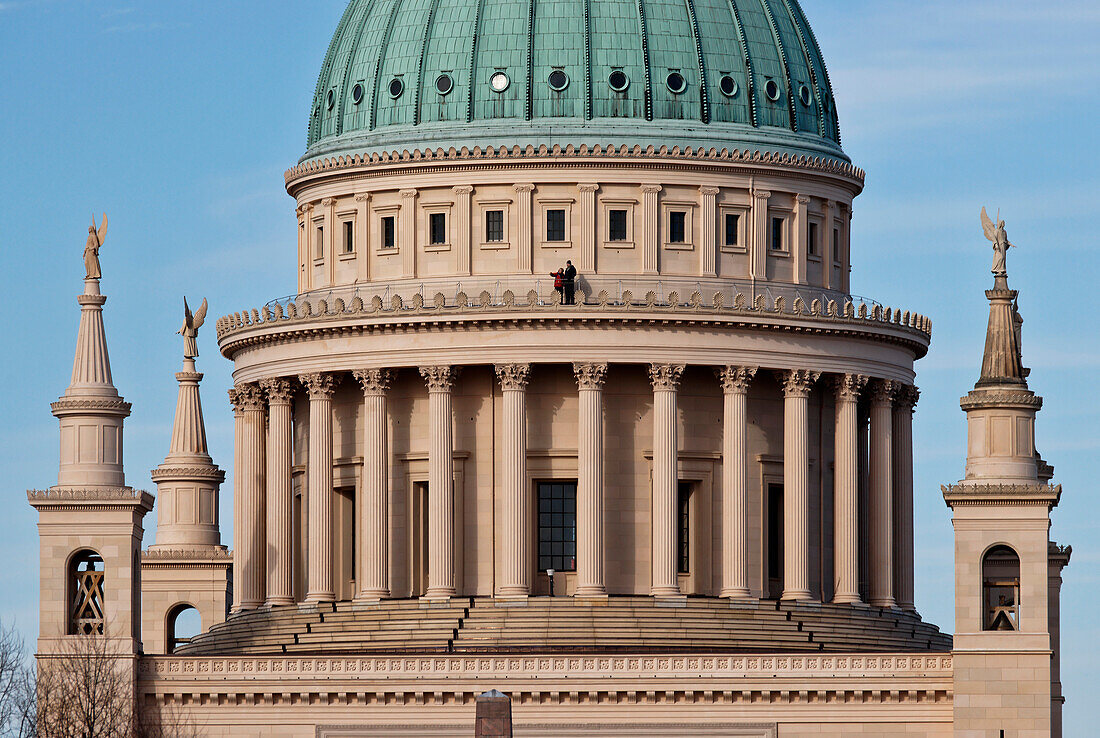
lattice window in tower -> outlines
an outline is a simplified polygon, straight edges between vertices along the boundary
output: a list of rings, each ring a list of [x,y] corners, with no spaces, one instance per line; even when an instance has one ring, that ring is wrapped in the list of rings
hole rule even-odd
[[[105,618],[104,601],[104,562],[99,555],[91,551],[83,551],[73,557],[70,573],[71,599],[71,619],[69,633],[76,635],[103,635]]]
[[[1020,586],[1020,560],[1015,551],[1008,546],[998,545],[989,550],[983,558],[982,565],[983,587],[983,630],[992,631],[1019,631]]]

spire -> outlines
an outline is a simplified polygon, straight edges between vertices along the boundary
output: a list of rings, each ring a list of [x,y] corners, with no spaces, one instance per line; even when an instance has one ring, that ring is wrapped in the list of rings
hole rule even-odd
[[[1027,370],[1023,367],[1019,328],[1022,321],[1016,308],[1017,291],[1009,289],[1006,276],[996,276],[994,288],[985,292],[990,304],[990,309],[981,374],[976,387],[995,385],[1014,385],[1026,388]]]
[[[156,543],[150,550],[165,552],[220,547],[220,532],[218,522],[218,501],[220,484],[224,479],[224,471],[214,464],[208,452],[199,387],[203,374],[196,371],[195,350],[198,328],[202,323],[206,305],[204,299],[201,314],[192,315],[185,302],[185,323],[180,332],[184,337],[185,344],[182,370],[174,375],[179,385],[175,417],[169,452],[162,464],[152,471],[152,477],[158,486],[158,519]]]
[[[100,293],[98,277],[85,277],[84,291],[77,299],[81,312],[71,383],[61,398],[51,406],[53,413],[60,420],[61,446],[58,486],[88,489],[93,487],[118,488],[125,486],[123,466],[123,420],[130,414],[131,405],[123,400],[113,385],[102,313],[106,298]]]

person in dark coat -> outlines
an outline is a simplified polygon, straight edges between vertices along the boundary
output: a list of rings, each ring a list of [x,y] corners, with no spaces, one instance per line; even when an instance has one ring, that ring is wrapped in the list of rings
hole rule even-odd
[[[575,304],[575,292],[577,269],[573,266],[571,261],[567,260],[565,269],[563,274],[564,304]]]
[[[560,268],[555,272],[550,273],[550,276],[554,277],[554,288],[559,296],[559,304],[564,303],[564,270]]]

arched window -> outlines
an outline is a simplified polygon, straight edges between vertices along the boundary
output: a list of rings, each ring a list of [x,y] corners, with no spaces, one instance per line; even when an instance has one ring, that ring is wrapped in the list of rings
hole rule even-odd
[[[1004,630],[1009,631],[1019,630],[1020,582],[1020,560],[1013,548],[1003,545],[997,545],[987,551],[982,562],[983,594],[983,630],[992,631]]]
[[[177,647],[188,643],[201,632],[201,617],[199,611],[190,604],[184,603],[171,608],[167,616],[167,638],[166,649],[167,653],[172,653]]]
[[[69,577],[71,612],[69,634],[102,635],[104,631],[104,561],[95,551],[85,550],[77,553],[71,559]]]

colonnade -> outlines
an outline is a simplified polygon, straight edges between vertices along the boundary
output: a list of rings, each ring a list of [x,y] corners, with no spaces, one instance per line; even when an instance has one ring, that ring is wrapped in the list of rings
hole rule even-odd
[[[912,413],[919,394],[913,386],[854,374],[832,375],[827,389],[835,394],[833,603],[860,603],[860,473],[867,468],[869,604],[913,610]],[[294,380],[276,377],[230,390],[236,417],[234,611],[293,603],[291,407]],[[494,595],[521,598],[531,594],[532,553],[527,528],[533,500],[527,482],[526,393],[530,364],[516,363],[494,366],[502,392],[500,576]],[[603,391],[608,364],[574,363],[578,400],[576,597],[605,597],[608,591],[605,568]],[[388,496],[387,393],[394,374],[390,369],[367,369],[352,373],[363,389],[364,426],[358,512],[361,525],[356,598],[365,602],[388,597]],[[808,399],[822,374],[798,368],[774,371],[784,395],[783,511],[783,600],[814,600],[810,585],[810,469]],[[750,600],[747,394],[759,368],[727,365],[715,371],[723,392],[721,597]],[[452,394],[459,367],[430,366],[420,368],[429,396],[427,599],[444,599],[456,594]],[[659,598],[680,597],[676,561],[676,527],[678,474],[677,397],[684,364],[650,364],[649,375],[653,392],[651,595]],[[296,377],[309,399],[307,495],[309,548],[305,587],[307,604],[334,601],[332,397],[341,374],[313,373]],[[861,440],[860,397],[869,402],[870,434]]]

